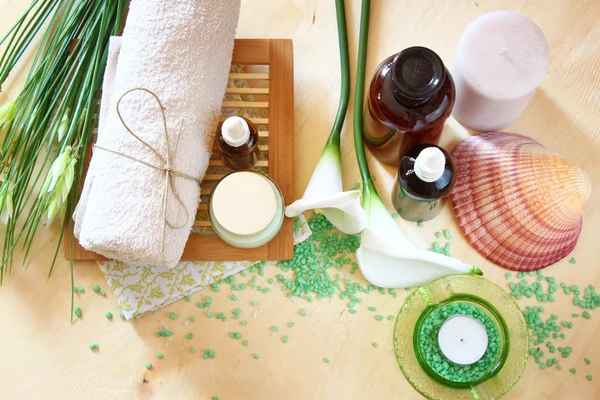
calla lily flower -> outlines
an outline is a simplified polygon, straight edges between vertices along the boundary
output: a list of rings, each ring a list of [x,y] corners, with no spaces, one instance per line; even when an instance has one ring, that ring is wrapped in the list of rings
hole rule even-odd
[[[289,217],[294,217],[307,210],[316,209],[321,210],[327,219],[338,229],[347,234],[355,234],[361,232],[366,225],[366,215],[360,204],[360,190],[343,191],[340,149],[340,136],[349,101],[349,63],[345,13],[343,0],[336,0],[336,15],[337,19],[342,81],[340,102],[332,131],[302,198],[287,206],[285,214]]]
[[[357,263],[361,271],[367,280],[374,285],[386,288],[402,288],[422,285],[447,275],[454,274],[461,274],[482,275],[481,270],[460,260],[433,252],[417,249],[403,233],[389,213],[385,205],[375,191],[364,195],[364,206],[369,216],[368,224],[361,236],[361,247],[356,251]],[[365,190],[369,191],[374,190],[374,186]]]
[[[358,265],[366,279],[372,284],[385,288],[400,288],[421,285],[450,274],[469,274],[482,275],[482,271],[457,259],[435,253],[417,249],[397,226],[377,192],[372,180],[366,157],[362,134],[363,120],[362,110],[364,97],[365,75],[370,7],[370,1],[363,1],[360,29],[357,75],[354,109],[354,138],[356,154],[363,184],[363,207],[368,217],[368,223],[361,235],[361,245],[356,253]]]
[[[361,193],[357,190],[343,191],[342,184],[341,160],[339,146],[327,144],[323,151],[302,198],[287,206],[285,214],[289,217],[294,217],[307,210],[314,209],[320,209],[327,219],[338,229],[347,234],[355,234],[360,232],[365,228],[367,220],[365,212],[361,206]]]

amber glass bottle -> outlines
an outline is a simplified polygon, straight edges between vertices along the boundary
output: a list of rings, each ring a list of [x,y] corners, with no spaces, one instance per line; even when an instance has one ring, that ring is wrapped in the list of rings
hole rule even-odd
[[[218,148],[221,154],[221,159],[226,166],[234,170],[250,169],[256,163],[258,155],[258,144],[259,138],[257,130],[250,120],[240,117],[228,117],[219,127],[219,132],[217,140]]]
[[[392,201],[398,213],[405,219],[412,221],[426,221],[432,219],[440,213],[455,182],[455,164],[451,155],[441,147],[429,144],[420,144],[409,150],[402,158],[399,165],[397,179],[393,193]]]
[[[438,143],[445,121],[451,113],[455,99],[455,89],[453,79],[438,55],[430,49],[422,47],[411,47],[386,59],[379,65],[371,82],[365,112],[363,132],[364,141],[376,158],[385,163],[397,166],[401,155],[405,153],[417,143]]]

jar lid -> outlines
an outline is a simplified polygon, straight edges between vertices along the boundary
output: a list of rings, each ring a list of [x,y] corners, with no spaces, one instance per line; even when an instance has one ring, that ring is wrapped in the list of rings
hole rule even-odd
[[[211,200],[211,206],[215,217],[219,224],[228,231],[237,235],[255,235],[266,229],[276,215],[277,204],[275,191],[267,179],[260,174],[248,171],[242,171],[230,174],[221,180],[214,190]]]
[[[402,100],[423,100],[429,98],[441,88],[445,80],[446,70],[441,58],[433,51],[424,47],[411,47],[402,51],[395,56],[392,62],[391,71],[391,78],[395,89],[394,94]]]

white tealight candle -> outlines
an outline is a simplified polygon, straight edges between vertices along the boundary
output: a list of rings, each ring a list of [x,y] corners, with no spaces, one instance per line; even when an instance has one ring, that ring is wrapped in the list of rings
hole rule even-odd
[[[451,361],[457,364],[464,365],[473,364],[482,358],[486,351],[488,346],[488,335],[483,325],[473,318],[463,315],[455,315],[446,320],[441,327],[438,336],[438,343],[443,354]]]
[[[464,126],[479,131],[491,131],[503,129],[515,122],[524,111],[546,73],[549,63],[549,46],[543,33],[535,23],[524,15],[511,11],[497,11],[484,14],[473,21],[465,30],[460,39],[453,63],[450,69],[455,82],[456,92],[456,99],[452,115]]]

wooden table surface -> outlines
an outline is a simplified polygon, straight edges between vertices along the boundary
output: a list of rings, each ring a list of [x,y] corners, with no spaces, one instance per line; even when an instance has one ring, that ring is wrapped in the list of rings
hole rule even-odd
[[[223,322],[205,318],[195,304],[204,298],[203,292],[133,322],[105,319],[104,311],[120,312],[110,292],[105,299],[90,291],[96,282],[107,286],[99,269],[92,262],[75,265],[75,283],[87,287],[87,293],[76,298],[76,305],[83,309],[84,318],[69,324],[70,284],[69,263],[60,259],[49,280],[47,276],[58,227],[41,230],[30,260],[23,268],[19,259],[0,289],[0,399],[208,399],[215,395],[220,399],[412,399],[421,398],[405,380],[396,363],[392,346],[392,321],[377,322],[371,313],[362,311],[352,315],[344,311],[347,303],[338,299],[309,303],[291,301],[277,288],[260,297],[259,312],[242,331],[252,345],[247,349],[229,338],[227,332],[240,329],[236,321]],[[549,72],[524,115],[509,131],[524,133],[577,162],[590,174],[595,190],[585,212],[583,233],[575,250],[576,266],[563,260],[546,272],[571,284],[600,286],[599,254],[600,218],[600,4],[598,0],[558,1],[422,0],[373,0],[367,71],[368,77],[383,58],[410,45],[424,45],[436,50],[448,64],[452,59],[460,34],[470,21],[488,11],[506,9],[524,12],[542,28],[552,49]],[[242,7],[237,37],[288,37],[294,39],[295,63],[295,140],[296,196],[301,196],[332,125],[338,101],[340,81],[334,3],[330,0],[245,0]],[[562,370],[540,368],[530,361],[523,376],[507,399],[599,399],[600,395],[600,312],[593,312],[591,320],[577,319],[564,342],[574,349],[569,359],[561,360]],[[453,255],[483,268],[486,277],[506,287],[505,271],[483,260],[460,236],[449,208],[422,229],[399,220],[401,227],[421,248],[431,244],[434,232],[449,227],[454,234]],[[353,148],[351,124],[347,122],[342,141],[345,188],[359,181]],[[398,298],[373,294],[366,296],[361,306],[374,305],[382,315],[397,314],[406,295],[403,290]],[[354,79],[360,1],[347,1],[352,74]],[[245,313],[255,294],[248,290],[239,293],[235,304],[227,290],[212,294],[218,309],[228,310],[241,305]],[[5,31],[25,8],[27,1],[0,0],[0,31]],[[556,303],[545,303],[546,310],[567,318],[574,310],[567,297],[558,292]],[[394,172],[371,163],[384,199],[389,190]],[[0,95],[0,105],[18,91],[26,75],[22,72],[11,79]],[[282,326],[292,320],[297,323],[288,333],[290,340],[286,345],[270,332],[271,325]],[[216,348],[217,359],[207,361],[189,351],[189,346]],[[176,334],[171,341],[154,336],[165,320]],[[196,315],[196,323],[185,326],[182,318],[172,323],[167,316],[172,310],[183,316]],[[91,352],[87,345],[94,340],[100,343],[99,352]],[[306,319],[297,315],[301,306],[309,310]],[[449,134],[444,140],[449,145],[457,140]],[[190,331],[195,335],[191,341],[183,338]],[[155,356],[159,350],[166,356],[160,361]],[[250,355],[253,351],[261,355],[257,362]],[[595,378],[589,383],[584,377],[591,373]],[[143,366],[150,360],[153,366],[150,371]],[[572,367],[578,368],[575,376],[567,371]],[[584,356],[593,362],[586,366]]]

